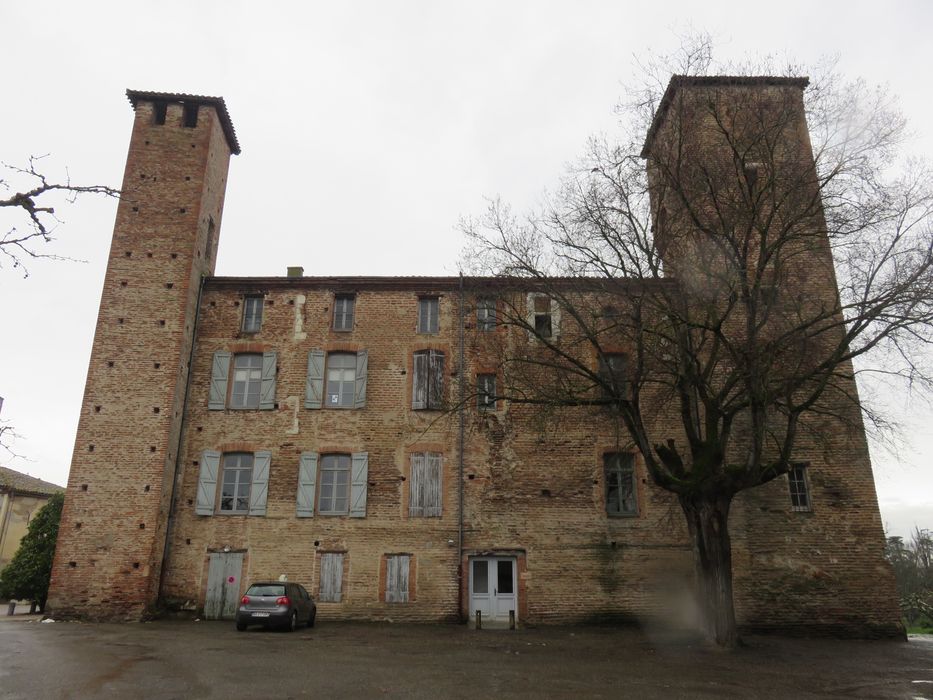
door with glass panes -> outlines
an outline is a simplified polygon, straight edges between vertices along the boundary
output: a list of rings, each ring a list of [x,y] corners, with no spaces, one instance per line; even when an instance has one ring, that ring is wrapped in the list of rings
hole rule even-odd
[[[477,610],[481,613],[483,625],[508,624],[510,611],[514,611],[517,621],[517,602],[516,559],[511,557],[477,557],[470,560],[470,619],[474,622]]]

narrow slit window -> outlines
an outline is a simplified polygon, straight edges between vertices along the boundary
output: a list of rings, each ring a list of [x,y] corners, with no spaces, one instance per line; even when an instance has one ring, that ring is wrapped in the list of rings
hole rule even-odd
[[[156,125],[164,125],[166,121],[167,103],[163,101],[157,101],[153,103],[153,123]]]
[[[788,472],[788,482],[792,508],[795,512],[807,512],[811,511],[811,501],[810,497],[805,464],[794,464]]]
[[[198,116],[198,109],[199,105],[195,103],[185,103],[183,106],[183,126],[187,128],[194,128],[197,126]]]

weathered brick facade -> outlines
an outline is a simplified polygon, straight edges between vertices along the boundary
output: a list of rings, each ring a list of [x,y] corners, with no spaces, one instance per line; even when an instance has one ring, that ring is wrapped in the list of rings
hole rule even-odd
[[[495,373],[492,345],[510,341],[506,327],[484,330],[477,318],[477,299],[518,293],[490,280],[447,278],[221,278],[212,276],[229,154],[239,151],[221,99],[130,93],[136,117],[114,235],[57,550],[49,606],[56,614],[137,618],[157,602],[193,610],[239,597],[248,581],[286,576],[320,595],[324,554],[340,571],[328,573],[328,597],[318,603],[321,617],[425,621],[462,620],[482,606],[512,606],[520,624],[689,616],[693,563],[685,526],[675,499],[651,484],[640,457],[634,456],[635,505],[631,513],[607,516],[605,455],[632,450],[611,421],[592,409],[564,408],[547,414],[503,401],[481,411],[473,394],[477,374]],[[762,628],[816,627],[855,633],[897,634],[899,624],[865,439],[856,411],[849,429],[816,426],[800,446],[809,467],[811,511],[795,512],[783,478],[740,496],[731,512],[739,624]],[[325,390],[337,357],[349,361],[352,396],[343,408]],[[430,393],[414,395],[415,376],[427,371],[442,389],[445,410],[432,410]],[[354,301],[349,330],[335,330],[334,301],[348,294]],[[244,331],[244,305],[249,298],[262,299],[259,329]],[[419,300],[437,298],[437,326],[423,331]],[[229,455],[247,455],[254,469],[235,473]],[[200,105],[196,126],[185,126],[182,105]],[[413,475],[419,463],[431,474],[439,454],[439,479]],[[333,455],[347,456],[345,468],[324,463]],[[256,357],[253,376],[236,363]],[[659,415],[677,435],[676,415]],[[347,503],[336,500],[340,478],[344,480]],[[470,597],[489,588],[491,600]],[[392,579],[401,566],[408,582]],[[168,106],[160,125],[159,104]]]

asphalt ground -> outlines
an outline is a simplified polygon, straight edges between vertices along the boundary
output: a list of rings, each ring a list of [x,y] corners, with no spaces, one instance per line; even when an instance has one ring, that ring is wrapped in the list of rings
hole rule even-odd
[[[463,626],[318,622],[317,627],[289,633],[252,629],[239,634],[231,622],[164,621],[122,624],[43,623],[35,616],[0,617],[0,697],[5,699],[106,698],[604,698],[933,698],[933,637],[912,637],[909,642],[795,639],[772,636],[747,636],[745,648],[725,653],[684,635],[646,632],[637,628],[573,627],[475,631]]]

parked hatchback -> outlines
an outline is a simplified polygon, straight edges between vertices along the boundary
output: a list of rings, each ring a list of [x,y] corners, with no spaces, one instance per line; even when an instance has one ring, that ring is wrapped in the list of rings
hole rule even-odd
[[[316,604],[305,588],[299,584],[288,582],[258,582],[252,584],[241,599],[236,618],[236,629],[242,632],[250,625],[276,626],[292,632],[299,624],[307,624],[308,628],[314,626],[316,614]]]

